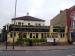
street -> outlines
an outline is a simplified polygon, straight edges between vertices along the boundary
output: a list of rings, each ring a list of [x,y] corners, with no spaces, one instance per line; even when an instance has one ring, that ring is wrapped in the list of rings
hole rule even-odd
[[[5,51],[4,49],[4,51],[0,50],[0,56],[75,56],[75,48],[69,48],[71,49],[67,48],[69,49],[55,49],[43,50],[9,50]],[[61,45],[60,47],[62,47]],[[68,46],[67,45],[67,47],[68,47]],[[73,47],[74,47],[74,46],[73,45]],[[54,47],[53,46],[53,48],[54,48]]]

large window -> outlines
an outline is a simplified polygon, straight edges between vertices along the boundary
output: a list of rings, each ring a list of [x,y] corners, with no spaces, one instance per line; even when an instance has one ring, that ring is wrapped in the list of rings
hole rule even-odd
[[[61,27],[55,26],[53,28],[53,32],[65,32],[65,27]]]
[[[71,28],[74,29],[75,29],[75,11],[72,11],[70,16],[72,19]]]

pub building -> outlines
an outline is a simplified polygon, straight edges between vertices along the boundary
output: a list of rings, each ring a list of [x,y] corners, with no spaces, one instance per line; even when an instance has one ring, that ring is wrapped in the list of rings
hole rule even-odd
[[[8,29],[9,27],[7,35],[7,42],[13,43],[13,39],[14,37],[14,42],[16,42],[19,37],[21,37],[25,39],[26,38],[32,39],[36,38],[41,39],[41,38],[45,38],[49,37],[49,26],[45,26],[45,20],[44,20],[37,18],[27,15],[25,16],[14,18],[12,18],[12,22],[9,26]]]

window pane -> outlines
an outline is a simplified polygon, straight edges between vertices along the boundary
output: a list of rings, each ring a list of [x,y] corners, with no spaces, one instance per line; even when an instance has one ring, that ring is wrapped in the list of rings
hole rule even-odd
[[[32,38],[32,33],[30,33],[30,38]]]
[[[36,33],[36,38],[38,38],[38,33]]]
[[[21,25],[21,22],[18,22],[18,25]]]
[[[30,25],[30,23],[27,24]]]

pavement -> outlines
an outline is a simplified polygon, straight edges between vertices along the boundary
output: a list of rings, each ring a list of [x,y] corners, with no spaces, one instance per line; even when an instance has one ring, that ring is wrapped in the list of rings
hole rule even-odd
[[[30,50],[26,51],[0,51],[0,56],[75,56],[75,49],[69,49],[65,50],[52,50],[40,51],[42,50],[38,51],[28,51]]]
[[[64,46],[15,46],[14,51],[39,51],[39,50],[43,51],[46,50],[44,51],[53,50],[60,50],[71,49],[75,49],[75,45],[66,45]],[[8,46],[6,50],[6,47],[4,46],[0,46],[0,51],[5,51],[5,50],[9,51],[13,51],[13,47],[12,46]]]

